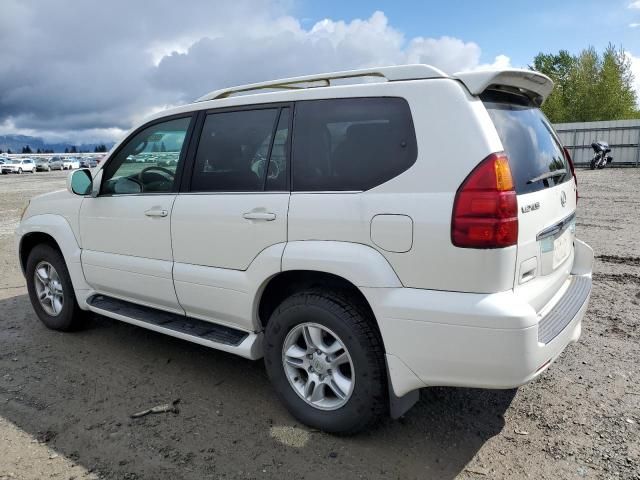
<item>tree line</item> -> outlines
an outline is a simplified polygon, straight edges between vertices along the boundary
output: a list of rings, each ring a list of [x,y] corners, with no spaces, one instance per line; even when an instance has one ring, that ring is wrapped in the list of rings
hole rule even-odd
[[[29,145],[25,145],[20,152],[23,154],[52,154],[55,152],[51,149],[43,149],[37,148],[35,153]],[[70,147],[66,147],[64,151],[65,154],[85,153],[89,153],[89,150],[80,150],[80,152],[76,146],[72,146]],[[96,153],[106,153],[108,150],[105,144],[95,145],[93,152]],[[11,149],[7,149],[7,154],[12,154]],[[0,154],[6,153],[1,149],[0,150]]]
[[[540,53],[535,57],[531,68],[547,75],[554,81],[554,89],[541,108],[552,123],[597,121],[602,120],[614,120],[640,118],[640,113],[637,103],[637,95],[633,87],[634,79],[629,58],[625,51],[610,44],[601,55],[592,46],[573,56],[567,50],[560,50],[557,54]]]

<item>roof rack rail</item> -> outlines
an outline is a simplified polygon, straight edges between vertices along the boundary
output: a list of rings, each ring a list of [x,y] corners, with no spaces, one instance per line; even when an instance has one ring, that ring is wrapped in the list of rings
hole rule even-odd
[[[302,86],[301,84],[315,82],[324,82],[324,86],[331,86],[332,80],[366,77],[378,77],[393,81],[448,77],[444,72],[432,66],[421,64],[407,65],[393,66],[318,74],[275,80],[232,87],[213,91],[197,99],[196,102],[225,98],[237,93],[266,89],[296,89],[315,88]]]

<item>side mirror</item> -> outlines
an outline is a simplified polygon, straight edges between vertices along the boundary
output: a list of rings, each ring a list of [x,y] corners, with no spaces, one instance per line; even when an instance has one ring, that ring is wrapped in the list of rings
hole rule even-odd
[[[71,172],[67,178],[67,190],[71,193],[78,195],[87,195],[91,192],[92,182],[91,172],[87,169],[74,170],[76,171]]]

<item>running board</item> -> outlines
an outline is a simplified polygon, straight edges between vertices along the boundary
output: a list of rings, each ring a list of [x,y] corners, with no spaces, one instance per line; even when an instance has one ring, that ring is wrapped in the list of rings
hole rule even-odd
[[[87,299],[87,305],[91,311],[121,321],[213,348],[234,353],[249,359],[257,359],[262,357],[262,350],[261,345],[262,335],[233,328],[141,305],[100,294],[95,294]]]

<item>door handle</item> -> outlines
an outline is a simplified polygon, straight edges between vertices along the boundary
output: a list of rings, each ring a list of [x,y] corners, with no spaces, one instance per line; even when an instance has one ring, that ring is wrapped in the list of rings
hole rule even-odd
[[[152,208],[152,209],[147,210],[144,212],[146,216],[151,217],[165,217],[168,215],[168,211],[165,209]]]
[[[276,219],[276,214],[268,212],[248,212],[243,214],[243,218],[249,220],[251,220],[272,221]]]

